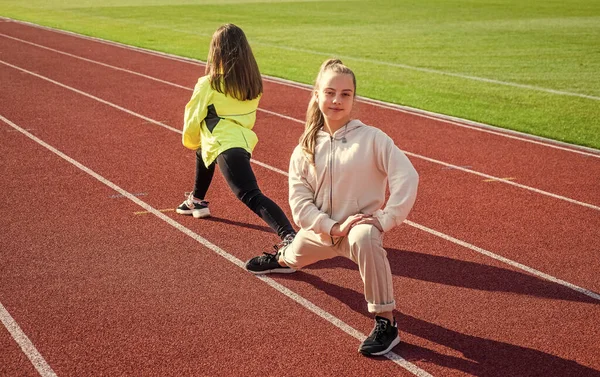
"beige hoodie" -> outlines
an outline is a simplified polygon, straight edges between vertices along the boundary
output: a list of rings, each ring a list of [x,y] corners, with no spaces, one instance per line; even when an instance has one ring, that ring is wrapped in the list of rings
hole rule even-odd
[[[330,236],[331,229],[335,223],[343,223],[349,216],[360,213],[372,215],[379,220],[384,231],[388,231],[405,220],[415,202],[418,183],[418,175],[408,158],[404,154],[384,132],[372,126],[368,126],[357,120],[352,120],[332,136],[322,130],[318,132],[315,153],[315,165],[311,164],[302,151],[300,146],[296,147],[292,155],[289,168],[289,201],[295,223],[303,229],[315,232],[324,243],[330,245],[337,241]],[[390,193],[389,200],[385,203],[388,181]]]

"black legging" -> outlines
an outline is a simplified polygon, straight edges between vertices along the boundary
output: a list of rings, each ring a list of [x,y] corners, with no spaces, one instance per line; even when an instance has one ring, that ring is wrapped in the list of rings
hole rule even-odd
[[[250,164],[250,154],[242,148],[232,148],[220,154],[215,161],[207,169],[201,157],[199,149],[196,154],[196,175],[193,196],[204,200],[213,177],[216,163],[232,191],[243,203],[266,222],[278,235],[282,239],[287,235],[295,232],[289,220],[279,206],[261,192],[258,186],[257,181]]]

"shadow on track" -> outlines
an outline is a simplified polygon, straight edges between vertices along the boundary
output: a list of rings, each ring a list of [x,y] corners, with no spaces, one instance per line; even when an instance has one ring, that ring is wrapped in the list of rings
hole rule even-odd
[[[414,317],[395,310],[394,314],[397,320],[401,338],[403,333],[408,333],[459,352],[465,357],[458,357],[442,354],[426,348],[402,342],[393,351],[409,361],[422,361],[471,374],[476,376],[495,377],[518,376],[527,376],[600,377],[600,371],[582,365],[574,361],[529,348],[461,333]],[[366,304],[362,293],[324,281],[319,277],[309,273],[301,271],[293,274],[281,276],[281,278],[306,282],[329,295],[336,298],[345,304],[351,309],[369,318],[373,317],[366,309]],[[383,361],[388,360],[383,357],[378,357]]]
[[[273,234],[277,240],[277,236],[273,230],[267,226],[264,226],[246,223],[235,221],[229,219],[214,217],[211,216],[204,219],[202,221],[216,222],[221,223],[252,229],[269,233]]]
[[[440,256],[411,251],[386,248],[393,275],[458,287],[487,291],[512,293],[544,298],[588,303],[600,305],[600,301],[560,285],[523,272]],[[358,271],[357,266],[350,260],[343,258],[337,258],[327,261],[322,261],[306,268],[308,269],[321,268],[344,268]]]

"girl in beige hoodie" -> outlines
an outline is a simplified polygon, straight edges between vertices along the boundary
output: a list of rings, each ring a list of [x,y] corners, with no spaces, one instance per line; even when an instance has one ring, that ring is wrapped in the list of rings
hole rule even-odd
[[[395,306],[391,273],[386,251],[383,247],[383,233],[403,223],[415,202],[418,183],[418,175],[411,163],[390,137],[380,130],[350,118],[355,97],[356,83],[355,74],[338,59],[328,59],[321,67],[307,112],[306,128],[292,155],[289,168],[289,200],[294,220],[300,229],[293,241],[273,254],[266,253],[247,261],[246,268],[254,274],[289,273],[318,261],[344,255],[358,264],[369,312],[375,313],[375,328],[358,349],[364,355],[383,355],[399,343],[398,331],[392,312]],[[386,190],[389,186],[390,196],[386,203]]]

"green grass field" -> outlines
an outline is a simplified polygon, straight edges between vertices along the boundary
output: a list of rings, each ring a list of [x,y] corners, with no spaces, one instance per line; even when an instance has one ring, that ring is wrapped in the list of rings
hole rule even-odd
[[[357,73],[358,95],[454,116],[576,144],[600,149],[600,0],[502,0],[299,1],[107,0],[0,0],[0,15],[165,52],[205,60],[211,34],[220,24],[231,22],[240,25],[248,36],[263,74],[311,84],[322,61],[327,57],[338,56]]]

